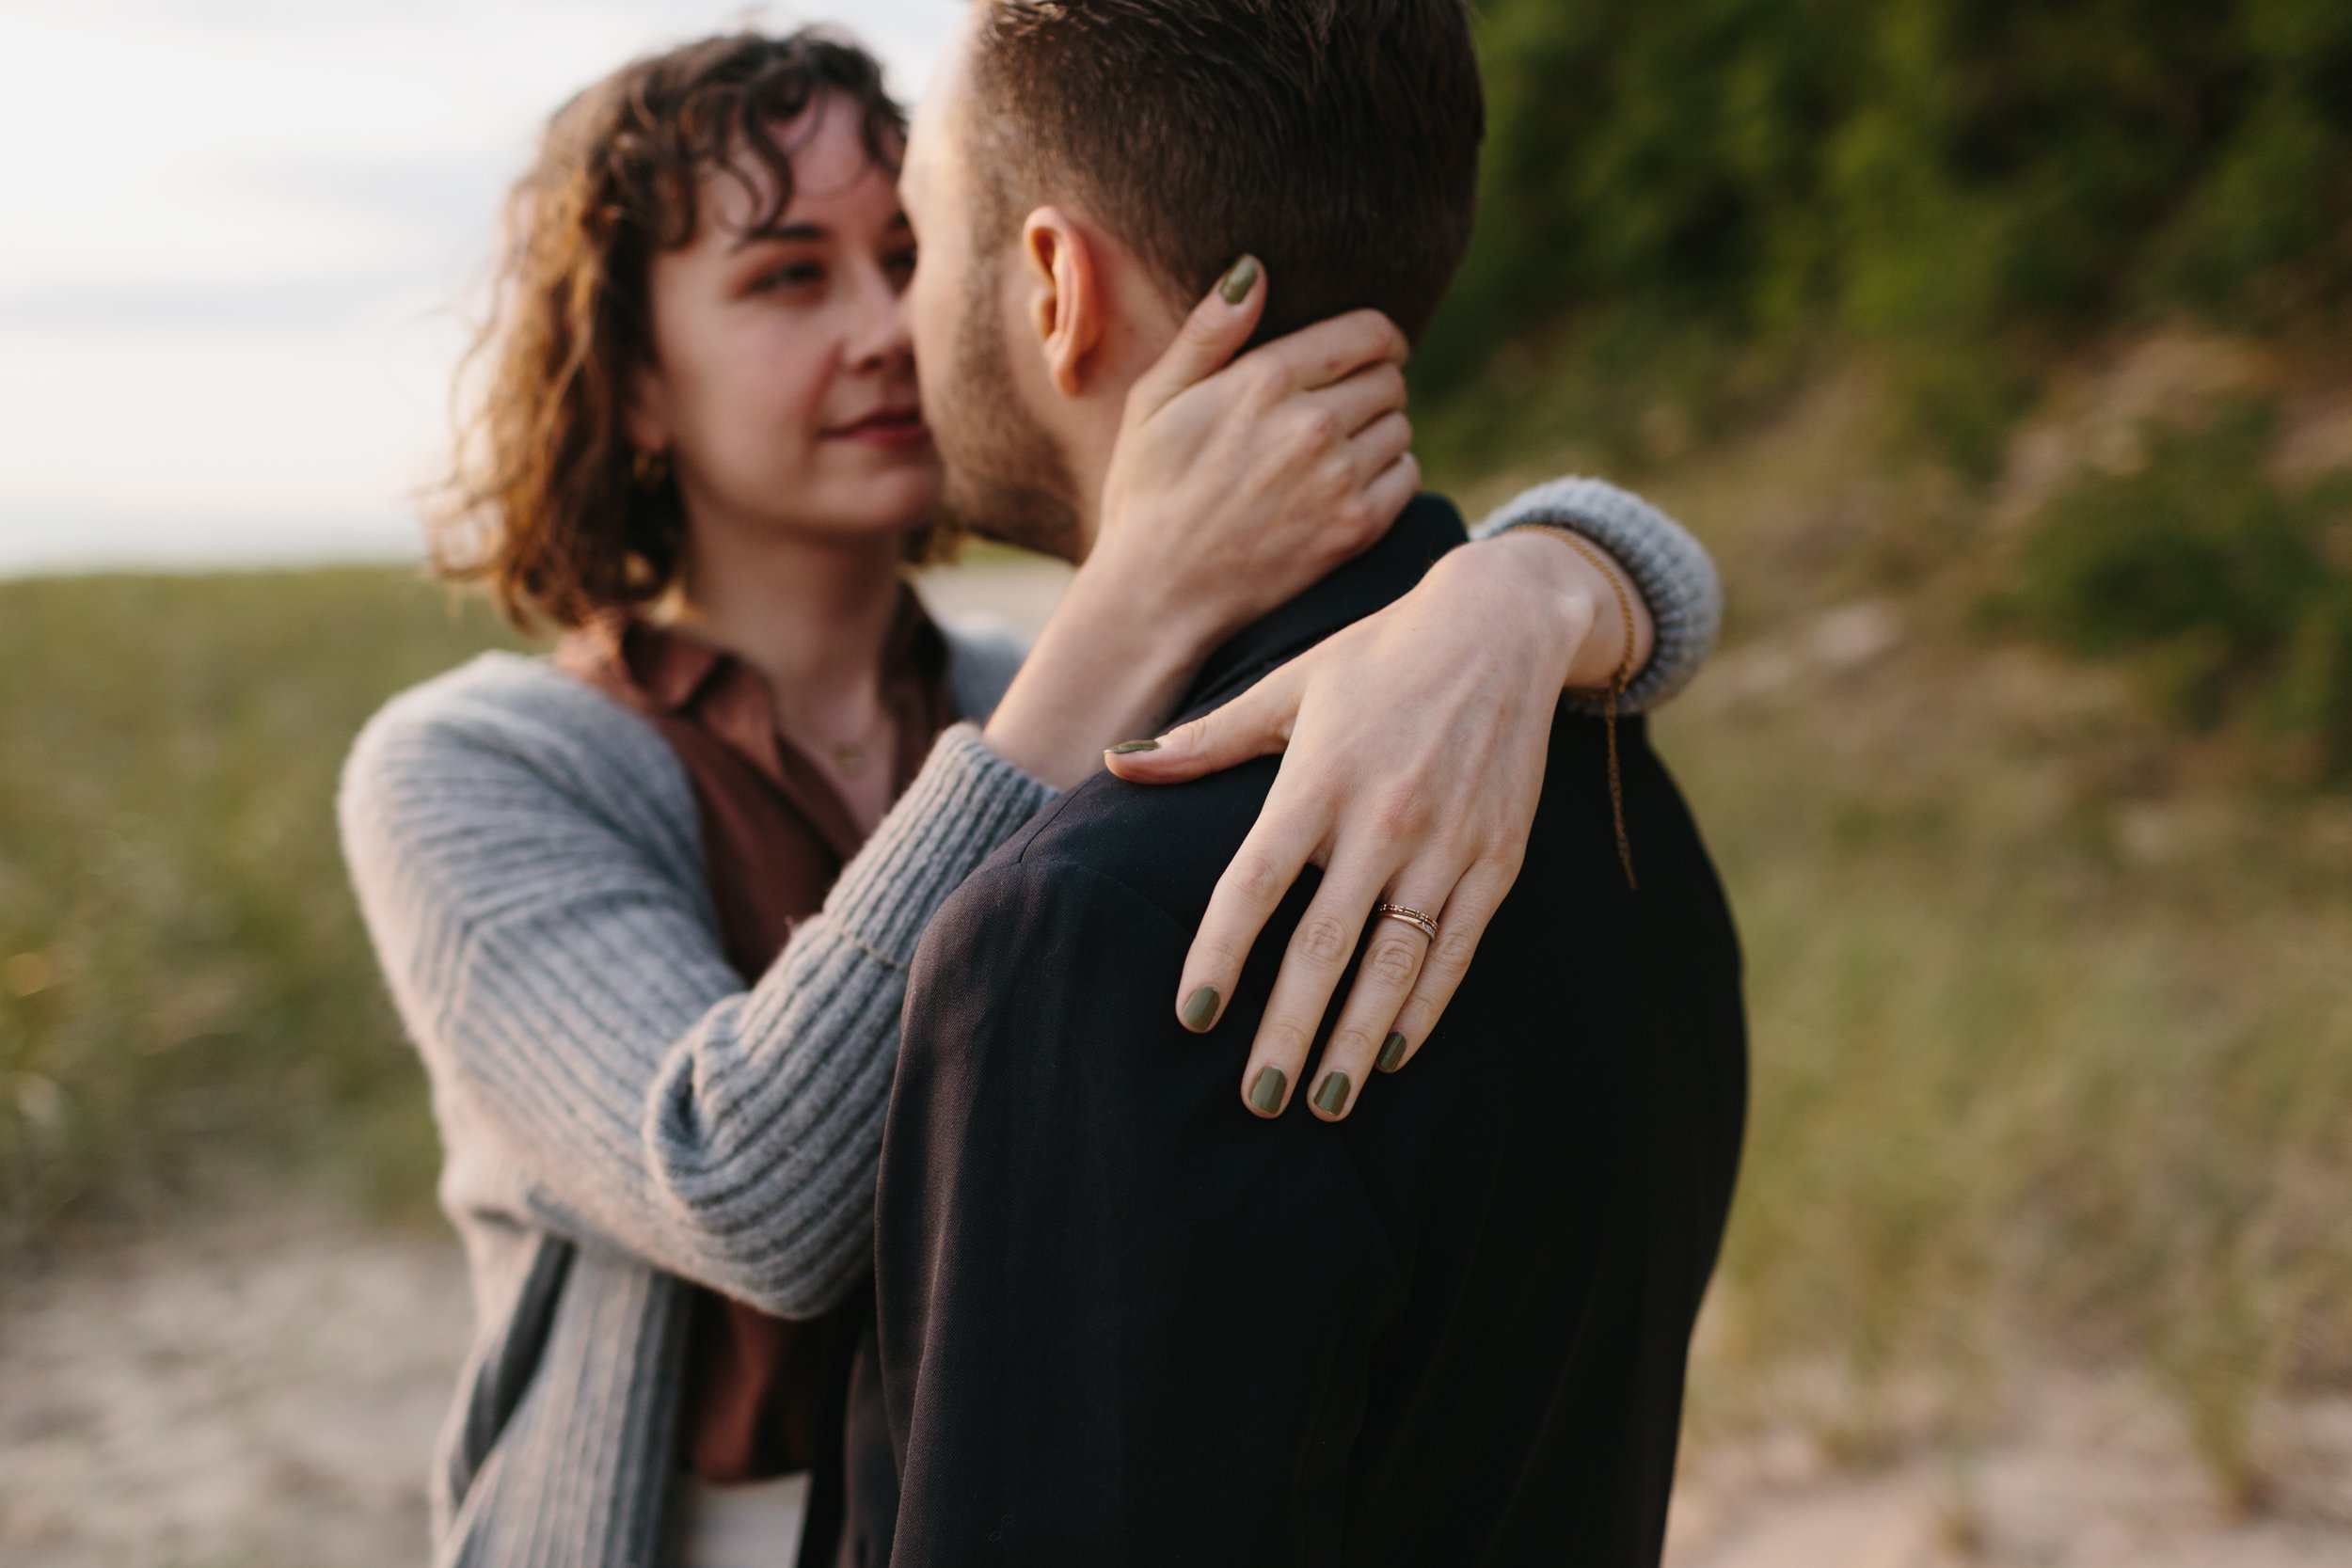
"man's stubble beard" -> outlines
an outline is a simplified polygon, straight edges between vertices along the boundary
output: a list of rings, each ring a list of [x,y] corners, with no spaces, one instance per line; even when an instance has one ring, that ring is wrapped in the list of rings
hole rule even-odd
[[[1001,319],[999,263],[993,258],[974,263],[958,321],[950,381],[941,408],[927,410],[944,467],[940,523],[952,533],[975,534],[1074,562],[1084,554],[1084,539],[1069,462],[1049,433],[1024,404],[1013,378]]]

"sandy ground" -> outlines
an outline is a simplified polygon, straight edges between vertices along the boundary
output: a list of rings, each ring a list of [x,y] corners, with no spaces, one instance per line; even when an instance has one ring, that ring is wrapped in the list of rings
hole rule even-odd
[[[1836,1465],[1802,1433],[1785,1431],[1755,1441],[1701,1446],[1688,1453],[1672,1520],[1670,1568],[2345,1568],[2352,1563],[2352,1402],[2338,1401],[2274,1413],[2280,1454],[2274,1498],[2257,1518],[2227,1517],[2186,1448],[2171,1412],[2134,1383],[2046,1372],[2025,1383],[2010,1418],[1996,1436],[1963,1460],[1947,1452],[1902,1458],[1863,1473]]]
[[[327,1214],[295,1212],[197,1225],[154,1236],[82,1247],[0,1290],[0,1560],[16,1568],[291,1568],[422,1562],[426,1527],[421,1475],[465,1342],[469,1312],[461,1259],[453,1240],[364,1234]]]
[[[367,1568],[423,1560],[424,1511],[420,1479],[465,1335],[468,1306],[455,1245],[440,1238],[363,1232],[327,1212],[290,1209],[80,1247],[0,1288],[0,1560],[17,1568]],[[1708,1446],[1692,1455],[1676,1509],[1672,1568],[1924,1568],[1979,1563],[2038,1568],[2313,1568],[2352,1564],[2352,1403],[2303,1410],[2292,1427],[2293,1480],[2271,1514],[2246,1523],[2222,1519],[2160,1409],[2124,1386],[2042,1380],[2031,1407],[1960,1475],[1946,1462],[1922,1458],[1859,1475],[1834,1466],[1795,1433]]]

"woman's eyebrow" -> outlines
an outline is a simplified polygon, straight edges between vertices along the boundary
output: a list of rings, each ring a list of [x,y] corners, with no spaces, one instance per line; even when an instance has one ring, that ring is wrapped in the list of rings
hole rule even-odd
[[[739,252],[755,244],[781,242],[813,242],[830,239],[833,231],[821,224],[806,221],[755,230],[739,235],[730,247],[730,253]],[[911,230],[911,220],[902,209],[894,214],[887,227],[889,231]]]
[[[821,241],[831,237],[831,231],[823,225],[807,222],[803,222],[750,230],[740,234],[730,247],[731,251],[739,251],[755,244],[765,242]]]

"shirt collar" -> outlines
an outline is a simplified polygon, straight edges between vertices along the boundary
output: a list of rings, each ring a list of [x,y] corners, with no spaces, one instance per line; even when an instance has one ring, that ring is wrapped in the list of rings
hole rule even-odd
[[[1410,590],[1439,557],[1468,541],[1460,513],[1443,497],[1425,492],[1410,502],[1382,539],[1289,602],[1240,630],[1208,656],[1182,704],[1187,716],[1208,710],[1250,686],[1269,671],[1338,630],[1386,607]]]
[[[575,668],[598,666],[659,712],[675,715],[689,709],[739,658],[677,626],[611,614],[566,637],[557,662]],[[883,664],[885,682],[913,674],[930,681],[944,674],[946,650],[944,638],[911,585],[901,583],[898,602],[884,646]]]

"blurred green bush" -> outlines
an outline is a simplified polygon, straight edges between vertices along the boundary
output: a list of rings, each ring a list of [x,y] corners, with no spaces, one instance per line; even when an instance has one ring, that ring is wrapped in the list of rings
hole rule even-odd
[[[2124,472],[2088,471],[2055,498],[2039,517],[2011,601],[2037,629],[2086,655],[2132,657],[2181,719],[2207,729],[2241,715],[2312,746],[2320,768],[2339,778],[2352,773],[2352,478],[2342,476],[2300,489],[2284,488],[2267,477],[2276,413],[2259,403],[2224,410],[2202,430],[2143,434],[2141,450]]]
[[[2105,0],[2058,7],[2031,0],[1692,0],[1665,8],[1621,0],[1484,0],[1481,37],[1492,112],[1479,235],[1460,282],[1416,359],[1420,388],[1435,406],[1477,394],[1482,376],[1534,347],[1549,359],[1614,341],[1594,370],[1613,377],[1650,346],[1685,361],[1693,335],[1730,350],[1825,329],[1896,352],[1907,368],[1918,408],[1958,456],[1988,463],[2037,354],[2079,334],[2154,313],[2185,310],[2240,325],[2271,321],[2344,292],[2352,271],[2352,8],[2334,0]]]

